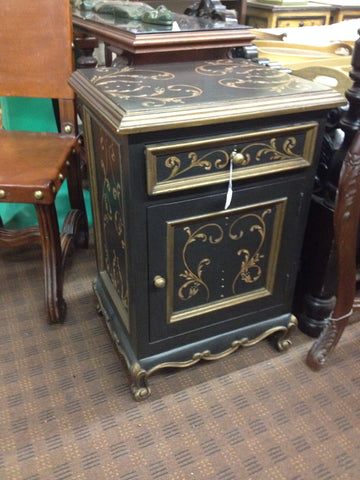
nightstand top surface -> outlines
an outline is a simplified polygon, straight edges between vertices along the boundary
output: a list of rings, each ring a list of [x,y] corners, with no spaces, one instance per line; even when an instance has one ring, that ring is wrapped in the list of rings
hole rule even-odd
[[[89,105],[96,104],[98,110],[110,115],[113,122],[118,123],[118,130],[155,130],[166,126],[170,128],[198,124],[209,124],[217,122],[269,116],[275,113],[280,114],[302,111],[327,109],[344,104],[344,97],[334,90],[277,70],[261,66],[243,59],[223,59],[210,61],[134,66],[128,66],[121,68],[104,68],[77,70],[72,76],[70,82],[77,94]]]

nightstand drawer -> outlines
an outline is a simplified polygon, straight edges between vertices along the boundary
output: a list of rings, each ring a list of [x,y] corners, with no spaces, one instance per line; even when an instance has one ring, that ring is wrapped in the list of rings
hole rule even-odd
[[[278,17],[277,22],[277,28],[293,27],[314,26],[321,26],[326,25],[326,16],[321,16],[319,17],[302,17],[296,18],[292,17],[290,18],[282,17]]]
[[[247,7],[246,24],[250,25],[254,28],[265,28],[310,26],[329,25],[333,9],[330,5],[312,2],[309,2],[305,5],[283,5],[282,2],[267,3],[255,0],[247,1]]]
[[[285,128],[283,127],[248,133],[199,139],[190,141],[146,145],[145,151],[147,174],[147,194],[152,195],[158,195],[175,191],[196,188],[212,184],[228,182],[230,166],[232,162],[233,172],[232,177],[234,181],[252,177],[258,177],[280,172],[308,167],[312,164],[318,125],[314,122]]]

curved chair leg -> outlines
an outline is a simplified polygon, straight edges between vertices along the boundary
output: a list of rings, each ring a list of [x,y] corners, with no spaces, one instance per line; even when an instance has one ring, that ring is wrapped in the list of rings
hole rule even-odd
[[[83,193],[82,182],[79,158],[79,151],[74,151],[72,157],[68,163],[68,174],[67,176],[68,188],[71,210],[65,220],[62,233],[70,233],[74,238],[75,246],[82,248],[88,248],[88,242],[89,238],[88,225],[85,204]]]
[[[314,370],[319,370],[340,339],[351,315],[356,291],[356,256],[357,238],[360,210],[360,131],[358,131],[346,155],[341,171],[334,215],[335,240],[338,254],[338,279],[337,296],[334,310],[318,340],[314,343],[307,356],[307,365]]]
[[[86,215],[84,211],[72,209],[68,212],[65,218],[60,237],[61,241],[62,261],[62,267],[65,268],[67,258],[72,255],[76,247],[84,248],[88,248],[88,224]]]
[[[66,303],[63,297],[63,286],[64,272],[63,268],[61,244],[59,231],[58,220],[56,210],[54,205],[43,205],[35,204],[39,225],[43,258],[45,297],[45,302],[49,323],[63,323],[66,313]]]

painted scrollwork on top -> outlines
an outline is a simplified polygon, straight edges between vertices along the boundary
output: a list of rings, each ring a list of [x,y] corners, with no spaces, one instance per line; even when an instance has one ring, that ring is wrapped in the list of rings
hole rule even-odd
[[[224,77],[217,82],[224,87],[240,89],[250,89],[254,90],[265,89],[271,92],[275,92],[279,93],[285,89],[298,89],[299,81],[297,77],[289,75],[281,71],[269,68],[263,68],[255,64],[244,64],[244,62],[235,62],[229,59],[219,59],[221,60],[208,61],[196,68],[196,72],[201,75],[217,77]],[[308,88],[311,89],[311,83]],[[304,88],[303,82],[301,87]]]
[[[277,70],[250,63],[243,59],[223,59],[214,61],[188,62],[184,68],[182,61],[160,65],[136,65],[117,68],[111,67],[101,67],[80,73],[92,84],[92,95],[103,95],[122,110],[121,118],[129,118],[135,111],[137,117],[141,117],[148,122],[163,125],[168,124],[176,127],[178,123],[189,125],[193,125],[195,121],[210,123],[215,119],[230,112],[232,117],[251,118],[251,111],[261,114],[259,106],[263,104],[265,109],[271,109],[275,102],[279,109],[283,104],[285,112],[302,105],[300,98],[303,94],[305,102],[312,101],[312,95],[322,91],[324,87]],[[158,119],[154,114],[154,109],[164,109],[163,113]],[[292,104],[288,96],[297,93]]]
[[[192,85],[170,83],[168,82],[175,79],[175,75],[171,73],[164,71],[153,70],[145,67],[143,69],[130,67],[125,67],[120,70],[112,68],[101,67],[97,69],[99,74],[92,77],[91,82],[97,87],[101,88],[106,94],[119,100],[128,100],[135,99],[140,100],[143,107],[151,107],[164,106],[168,104],[182,104],[187,99],[199,96],[203,93],[202,89]]]

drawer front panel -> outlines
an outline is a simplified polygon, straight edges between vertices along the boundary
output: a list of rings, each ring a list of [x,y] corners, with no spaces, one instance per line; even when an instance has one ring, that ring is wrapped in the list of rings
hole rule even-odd
[[[291,17],[279,17],[277,20],[277,24],[276,26],[280,28],[291,27],[314,26],[321,26],[327,24],[327,18],[324,16],[316,16],[312,17],[297,18]]]
[[[318,124],[314,122],[290,127],[265,130],[259,132],[208,138],[178,143],[168,143],[147,145],[145,150],[147,169],[147,187],[149,195],[155,195],[205,186],[211,184],[228,182],[231,161],[233,169],[233,180],[252,177],[258,177],[269,174],[308,167],[312,164]]]

